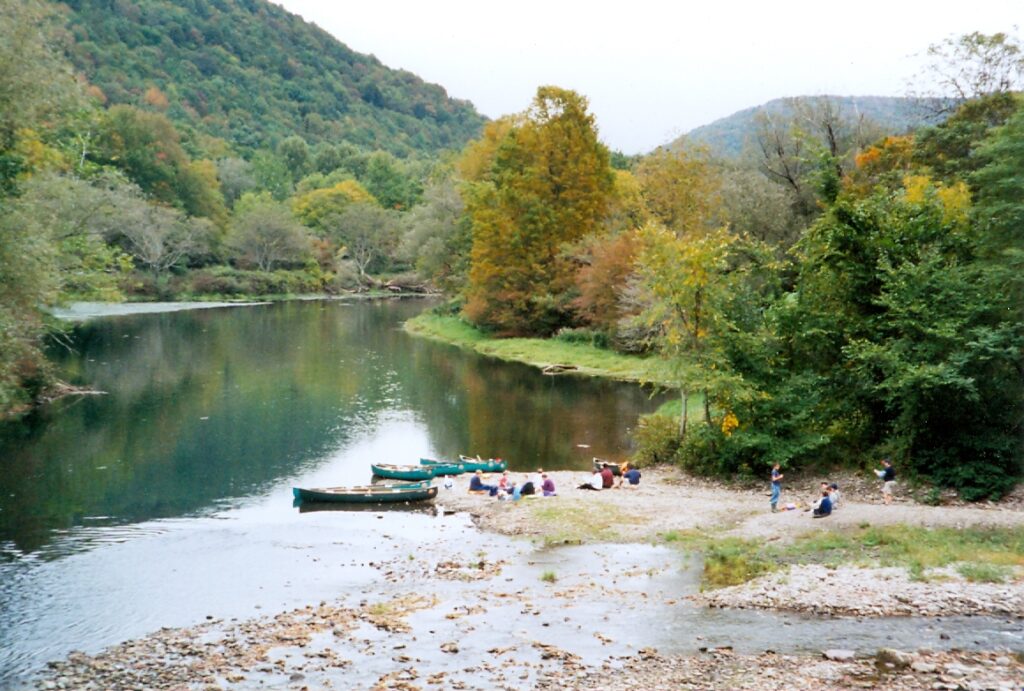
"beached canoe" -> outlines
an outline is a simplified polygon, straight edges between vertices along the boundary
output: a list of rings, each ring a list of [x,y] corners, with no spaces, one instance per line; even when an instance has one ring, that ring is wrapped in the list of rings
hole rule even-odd
[[[385,478],[408,481],[429,480],[440,474],[434,472],[433,466],[416,465],[371,464],[371,468],[374,475]]]
[[[472,472],[476,470],[480,470],[484,472],[501,472],[507,469],[507,463],[501,459],[483,459],[479,457],[474,458],[463,455],[460,455],[460,461],[467,472]]]
[[[434,476],[451,475],[459,475],[465,473],[468,469],[461,463],[424,458],[419,458],[420,465],[433,469]]]
[[[293,487],[293,497],[303,502],[377,503],[386,502],[408,502],[432,499],[436,496],[438,488],[427,482],[402,484],[387,484],[347,487],[321,488],[305,488]]]

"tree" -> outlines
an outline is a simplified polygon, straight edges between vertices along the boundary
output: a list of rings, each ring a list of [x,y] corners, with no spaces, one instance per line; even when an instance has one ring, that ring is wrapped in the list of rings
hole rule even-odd
[[[371,195],[385,208],[401,210],[410,208],[418,201],[422,192],[421,186],[405,165],[386,152],[376,151],[367,160],[364,173],[359,178]]]
[[[412,209],[405,215],[401,254],[414,265],[421,276],[448,292],[455,292],[464,286],[469,266],[469,256],[472,240],[469,220],[464,213],[464,205],[454,181],[448,177],[428,186],[424,193],[423,202]]]
[[[712,404],[727,411],[732,401],[750,396],[748,387],[731,365],[722,344],[722,336],[731,328],[727,306],[738,286],[743,272],[735,262],[734,251],[738,240],[724,228],[709,231],[700,237],[682,238],[663,226],[652,222],[640,232],[640,248],[636,262],[639,285],[646,295],[645,308],[637,318],[652,330],[655,348],[669,362],[681,396],[680,437],[685,438],[688,430],[688,403],[691,395],[698,392],[704,395],[704,422],[712,426]]]
[[[62,294],[87,299],[117,300],[122,298],[117,282],[132,266],[131,258],[115,246],[108,245],[106,239],[116,235],[124,221],[123,212],[127,206],[144,203],[138,188],[122,181],[116,176],[100,176],[91,183],[73,177],[46,173],[35,175],[24,183],[23,192],[17,204],[33,217],[34,221],[45,229],[56,251],[54,257],[59,276],[59,286]]]
[[[213,231],[212,224],[204,219],[190,218],[177,209],[156,204],[150,204],[141,200],[119,211],[119,219],[122,223],[119,232],[126,249],[138,264],[149,269],[158,283],[166,271],[184,261],[190,253],[201,249]]]
[[[989,35],[978,32],[973,32],[954,38],[950,37],[939,43],[930,45],[926,53],[931,60],[923,75],[918,75],[915,81],[934,82],[936,95],[944,97],[940,102],[946,110],[951,110],[960,103],[998,93],[1007,93],[1020,90],[1024,82],[1024,52],[1018,40],[1014,37],[1002,32]]]
[[[32,0],[0,3],[0,195],[13,193],[16,188],[16,177],[28,168],[23,152],[18,151],[19,131],[45,129],[53,134],[69,115],[86,107],[81,88],[57,45],[57,33],[62,19],[52,7]]]
[[[349,205],[357,203],[376,203],[375,199],[361,184],[354,180],[344,180],[328,188],[317,189],[295,197],[292,202],[292,209],[297,218],[301,220],[303,224],[311,228],[322,230],[326,221],[331,217],[341,214]]]
[[[312,170],[312,165],[309,147],[305,140],[297,135],[293,135],[283,140],[277,147],[277,154],[289,172],[293,183],[297,182]]]
[[[573,306],[583,323],[613,335],[626,310],[620,295],[634,273],[638,242],[636,231],[625,231],[611,236],[592,236],[585,244],[585,250],[581,258],[582,264],[577,275],[578,296],[573,302]]]
[[[241,158],[222,158],[217,161],[217,174],[224,200],[228,208],[233,208],[236,201],[246,192],[253,190],[257,183],[253,171],[253,165]]]
[[[309,236],[304,228],[294,217],[285,205],[265,196],[245,195],[239,203],[235,217],[229,230],[226,242],[234,259],[243,264],[253,266],[262,271],[270,271],[281,264],[299,264],[309,256],[311,248]]]
[[[469,147],[462,170],[475,172],[465,188],[467,211],[472,221],[473,242],[465,315],[476,323],[503,333],[549,334],[568,320],[575,269],[562,252],[564,246],[596,231],[605,216],[613,184],[608,151],[598,140],[593,116],[587,112],[587,100],[574,92],[554,87],[540,87],[529,111],[489,128],[480,144]]]
[[[175,206],[194,216],[202,216],[222,223],[227,215],[213,163],[208,161],[191,161],[181,144],[179,134],[172,123],[164,114],[143,111],[130,106],[120,105],[108,110],[94,152],[89,156],[99,163],[119,168],[149,196],[162,203]]]
[[[660,148],[642,159],[636,168],[635,176],[640,186],[642,197],[650,215],[664,226],[681,236],[688,236],[702,233],[713,221],[721,205],[719,178],[701,151],[671,150],[667,148]]]
[[[853,117],[843,112],[839,104],[829,97],[787,99],[783,114],[759,113],[755,155],[760,169],[770,180],[779,184],[789,193],[794,213],[806,223],[814,219],[823,207],[834,202],[853,162],[856,152],[881,135],[879,128],[862,116]]]
[[[381,269],[387,260],[393,256],[399,239],[399,226],[394,212],[371,203],[352,203],[339,214],[329,217],[324,224],[327,235],[342,247],[341,252],[356,265],[361,280],[367,284],[372,282],[369,275],[371,271]]]

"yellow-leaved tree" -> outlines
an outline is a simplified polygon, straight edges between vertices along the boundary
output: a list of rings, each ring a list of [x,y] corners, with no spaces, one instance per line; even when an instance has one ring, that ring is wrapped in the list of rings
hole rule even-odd
[[[605,217],[614,182],[607,148],[598,141],[594,117],[587,111],[587,99],[572,91],[546,85],[540,88],[530,108],[525,113],[490,124],[481,140],[468,146],[459,168],[464,177],[466,209],[472,224],[473,245],[464,313],[472,322],[503,334],[549,334],[570,321],[575,272],[573,264],[563,251],[566,246],[594,232]]]

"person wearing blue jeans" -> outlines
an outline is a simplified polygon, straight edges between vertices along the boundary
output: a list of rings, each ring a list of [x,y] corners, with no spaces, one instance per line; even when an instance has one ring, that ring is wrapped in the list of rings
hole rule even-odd
[[[777,512],[778,510],[777,506],[781,492],[781,481],[784,476],[780,470],[780,463],[775,463],[772,469],[771,478],[771,496],[770,503],[772,512]]]

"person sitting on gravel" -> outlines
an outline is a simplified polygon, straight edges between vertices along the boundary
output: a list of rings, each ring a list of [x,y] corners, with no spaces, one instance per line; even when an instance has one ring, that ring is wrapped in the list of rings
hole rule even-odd
[[[577,489],[596,490],[601,490],[603,486],[603,479],[601,471],[595,470],[595,471],[589,480],[578,486]]]
[[[613,487],[614,483],[614,474],[611,468],[607,465],[601,470],[600,474],[602,478],[602,489],[608,489]]]
[[[621,488],[623,485],[624,481],[628,481],[628,484],[634,486],[639,485],[641,474],[639,470],[627,463],[626,468],[623,472],[616,487]]]
[[[830,484],[830,489],[829,496],[833,510],[840,508],[841,502],[841,494],[837,483],[834,482]]]
[[[499,480],[498,486],[500,491],[507,493],[512,493],[511,479],[507,470],[504,470]]]
[[[525,475],[523,484],[519,488],[519,492],[521,496],[525,496],[534,495],[536,492],[536,488],[534,482]]]
[[[496,496],[498,490],[497,486],[484,484],[481,470],[476,470],[474,475],[471,477],[469,487],[469,492],[474,493],[486,493],[492,496]]]
[[[543,496],[547,497],[552,496],[556,496],[556,491],[554,481],[545,473],[541,473],[542,483],[541,487]]]
[[[818,501],[817,508],[814,509],[812,514],[814,518],[818,518],[828,516],[832,513],[832,504],[828,491],[823,491],[822,497]]]

